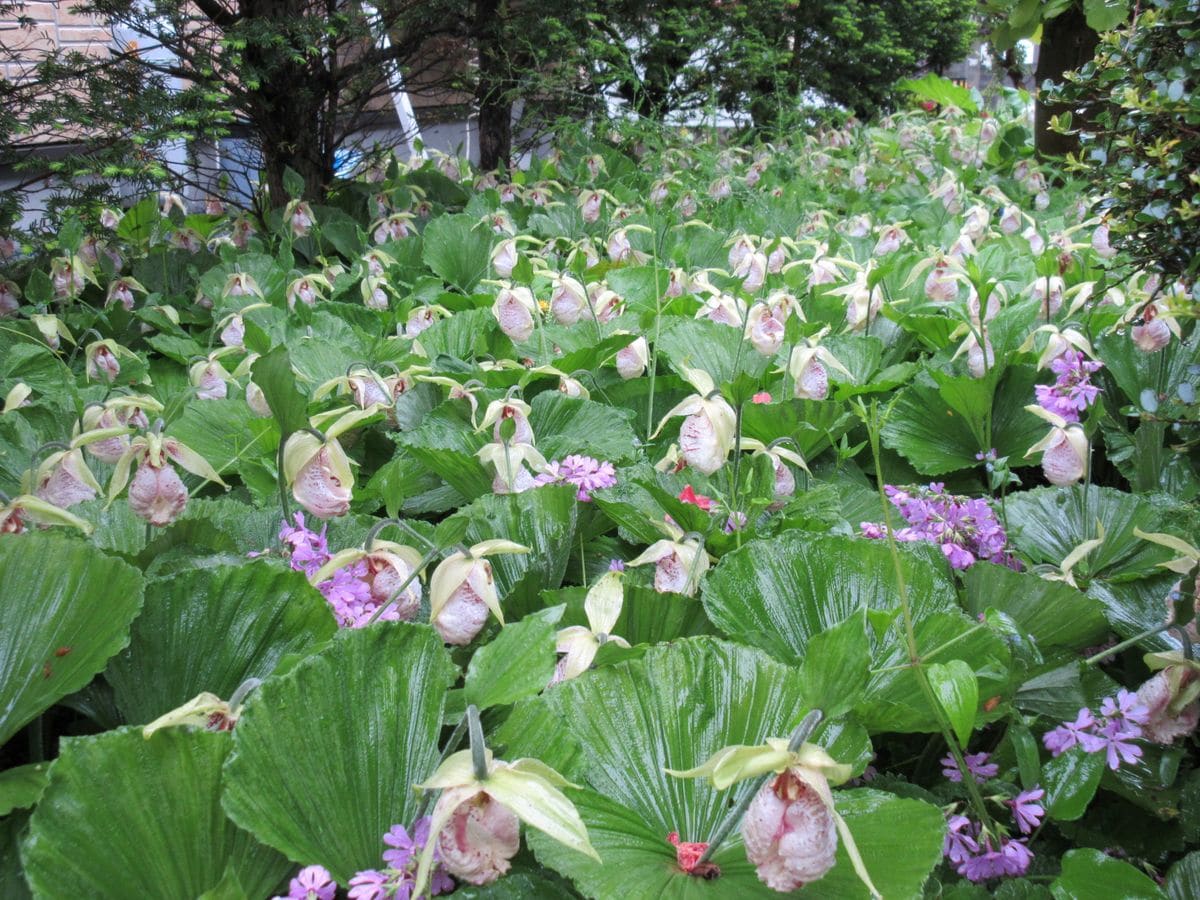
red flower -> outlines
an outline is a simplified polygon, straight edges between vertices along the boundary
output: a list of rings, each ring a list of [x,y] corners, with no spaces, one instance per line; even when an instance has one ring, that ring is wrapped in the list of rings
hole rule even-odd
[[[720,876],[720,869],[713,863],[700,863],[701,858],[707,850],[709,845],[705,842],[685,842],[681,841],[677,832],[671,832],[667,837],[668,842],[676,847],[677,864],[680,869],[687,874],[708,879]]]
[[[695,493],[692,486],[688,484],[681,492],[677,498],[685,503],[694,505],[706,512],[711,510],[713,503],[712,499],[704,495],[699,495]]]
[[[770,392],[762,391],[753,395],[751,399],[752,403],[757,404],[766,404],[771,402],[772,398]]]

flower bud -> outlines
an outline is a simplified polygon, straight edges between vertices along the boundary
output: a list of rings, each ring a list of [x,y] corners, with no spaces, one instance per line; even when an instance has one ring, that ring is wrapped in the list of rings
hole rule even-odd
[[[158,467],[144,461],[138,468],[129,487],[128,496],[129,505],[134,513],[151,524],[160,527],[170,524],[181,514],[188,500],[188,490],[170,462]]]
[[[748,859],[755,865],[759,879],[772,889],[782,892],[794,891],[823,877],[835,864],[838,841],[836,824],[832,813],[816,788],[809,784],[807,779],[823,777],[813,772],[802,778],[792,768],[766,783],[753,800],[742,822],[741,832]]]
[[[454,877],[474,885],[484,885],[495,881],[507,872],[511,865],[510,861],[519,849],[519,820],[513,811],[481,790],[456,806],[447,825],[439,834],[437,847],[442,867]],[[438,802],[438,806],[446,801],[455,802],[459,798],[452,792],[445,792]],[[435,807],[433,819],[439,819],[439,810]]]

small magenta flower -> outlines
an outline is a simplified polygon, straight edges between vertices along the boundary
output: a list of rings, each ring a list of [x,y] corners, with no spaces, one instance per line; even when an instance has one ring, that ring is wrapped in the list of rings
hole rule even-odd
[[[1023,834],[1030,834],[1041,824],[1041,820],[1045,813],[1044,808],[1040,802],[1045,795],[1045,791],[1039,788],[1034,788],[1020,793],[1014,798],[1007,802],[1013,812],[1014,820]]]
[[[272,898],[274,900],[334,900],[338,886],[330,874],[323,866],[313,865],[301,869],[297,875],[289,881],[289,892],[281,897]]]
[[[989,754],[985,752],[975,754],[967,754],[963,757],[967,768],[977,783],[982,784],[999,773],[999,764],[988,763]],[[943,774],[950,782],[961,783],[962,775],[952,755],[948,755],[940,760],[943,767]]]
[[[1097,723],[1090,709],[1081,708],[1074,722],[1065,722],[1043,736],[1043,743],[1055,758],[1078,744],[1087,752],[1092,753],[1103,748],[1104,742],[1095,735]]]
[[[1032,853],[1022,841],[1001,837],[994,846],[990,838],[984,837],[980,848],[980,852],[961,863],[957,869],[958,873],[976,883],[1003,877],[1018,877],[1025,874],[1033,857]]]
[[[979,849],[979,845],[975,838],[977,830],[973,823],[966,817],[961,815],[951,815],[947,821],[947,832],[944,840],[943,855],[957,866],[964,863],[975,855]]]
[[[348,897],[352,900],[388,900],[389,889],[389,877],[384,873],[377,870],[366,870],[357,873],[349,882],[349,888]]]

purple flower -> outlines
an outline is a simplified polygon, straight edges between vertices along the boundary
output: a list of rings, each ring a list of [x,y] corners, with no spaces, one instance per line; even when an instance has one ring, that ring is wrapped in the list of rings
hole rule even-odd
[[[549,463],[546,469],[533,480],[537,486],[568,483],[577,487],[577,499],[583,502],[591,502],[591,492],[614,486],[616,482],[615,470],[611,462],[602,462],[590,457],[579,455],[571,455],[559,461]]]
[[[959,815],[949,816],[947,823],[948,826],[943,849],[943,853],[952,863],[959,865],[965,862],[978,851],[979,846],[974,836],[976,829],[967,817]]]
[[[902,542],[929,541],[938,545],[953,568],[960,570],[968,568],[980,559],[1004,565],[1016,566],[1015,559],[1006,552],[1007,535],[986,500],[947,494],[943,483],[934,482],[925,487],[910,489],[889,485],[885,486],[885,493],[908,524],[894,532],[895,540]],[[865,537],[875,539],[887,537],[887,526],[878,523],[862,522],[859,527]]]
[[[1035,788],[1020,793],[1014,798],[1006,802],[1012,809],[1015,823],[1023,834],[1029,834],[1040,825],[1041,820],[1045,813],[1044,807],[1038,802],[1045,796],[1045,791],[1039,788]]]
[[[1084,411],[1095,402],[1101,392],[1100,388],[1090,383],[1090,376],[1104,365],[1100,362],[1087,360],[1082,353],[1076,350],[1068,350],[1050,363],[1051,369],[1058,377],[1053,385],[1035,385],[1035,394],[1039,405],[1069,422],[1080,422],[1079,413]]]
[[[986,763],[990,755],[985,752],[975,754],[968,754],[964,756],[964,761],[968,770],[972,775],[977,783],[982,784],[988,779],[998,774],[999,768],[997,764]],[[952,755],[948,755],[939,760],[943,766],[943,775],[951,782],[958,783],[962,782],[962,775]]]
[[[319,584],[318,588],[331,606],[340,626],[345,627],[362,627],[377,607],[370,589],[370,585],[363,579],[368,573],[366,562],[360,560],[358,563],[338,569],[330,579]]]
[[[1103,700],[1101,706],[1101,714],[1111,721],[1118,721],[1122,720],[1135,726],[1145,725],[1149,718],[1149,709],[1139,702],[1136,693],[1123,688],[1118,691],[1116,698],[1108,697]]]
[[[1087,708],[1081,708],[1074,722],[1065,722],[1043,736],[1043,743],[1053,756],[1057,757],[1078,744],[1087,752],[1096,752],[1104,746],[1094,733],[1096,722],[1091,710]]]
[[[275,900],[334,900],[337,886],[331,875],[323,866],[313,865],[300,870],[296,876],[290,880],[288,893],[285,898],[275,898]]]
[[[295,527],[289,525],[286,521],[282,523],[278,538],[287,548],[292,569],[303,572],[311,577],[330,557],[326,535],[327,525],[323,526],[319,534],[308,529],[305,522],[304,513],[297,511],[294,516]]]
[[[383,838],[383,842],[392,849],[384,851],[382,858],[392,869],[404,869],[420,848],[402,824],[395,824]]]
[[[1033,856],[1023,842],[1001,837],[998,843],[998,847],[994,849],[990,841],[985,839],[978,855],[966,860],[958,866],[957,870],[959,874],[976,883],[995,878],[1020,876],[1025,874]]]
[[[365,870],[357,873],[349,882],[350,889],[348,893],[350,900],[387,900],[388,892],[388,876],[384,873],[377,870]]]
[[[1141,730],[1135,725],[1128,726],[1129,730],[1123,730],[1118,720],[1113,720],[1106,723],[1099,731],[1099,735],[1105,749],[1109,768],[1114,771],[1118,770],[1122,762],[1129,764],[1136,764],[1142,756],[1142,748],[1128,741],[1141,735]]]

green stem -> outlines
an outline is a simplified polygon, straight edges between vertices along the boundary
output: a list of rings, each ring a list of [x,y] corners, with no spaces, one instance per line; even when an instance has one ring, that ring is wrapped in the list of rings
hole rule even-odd
[[[1084,666],[1092,666],[1107,658],[1139,643],[1149,637],[1167,630],[1172,627],[1169,622],[1149,629],[1098,653],[1082,661]]]
[[[281,435],[277,451],[277,482],[282,513],[285,523],[291,523],[289,506],[287,498],[287,488],[284,470],[284,451],[287,440],[291,434],[285,436]]]
[[[486,748],[478,708],[472,704],[468,706],[466,718],[468,725],[474,775],[477,781],[485,781],[488,776],[486,753]]]
[[[727,815],[709,841],[707,847],[697,863],[698,866],[709,861],[733,829],[739,824],[750,804],[760,791],[763,785],[776,776],[776,772],[769,772],[755,781],[734,809]],[[814,709],[807,714],[794,731],[788,744],[788,751],[797,752],[803,743],[809,738],[819,725],[823,717],[822,710]]]

